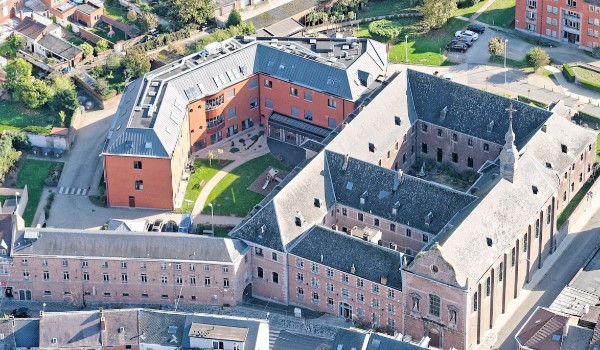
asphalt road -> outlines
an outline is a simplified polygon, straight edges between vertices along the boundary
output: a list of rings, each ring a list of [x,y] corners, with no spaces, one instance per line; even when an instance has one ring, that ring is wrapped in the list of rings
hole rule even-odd
[[[277,334],[277,331],[270,333],[271,338],[270,340],[271,350],[329,350],[332,346],[332,341],[326,339],[304,335],[291,333],[286,331],[282,331]]]
[[[503,329],[498,332],[498,340],[491,349],[506,350],[513,350],[518,348],[514,337],[516,333],[533,312],[537,306],[548,307],[559,294],[564,287],[569,283],[578,271],[584,264],[600,243],[600,217],[597,209],[592,217],[583,228],[581,232],[575,234],[571,243],[566,249],[553,266],[548,273],[522,303],[509,322]]]

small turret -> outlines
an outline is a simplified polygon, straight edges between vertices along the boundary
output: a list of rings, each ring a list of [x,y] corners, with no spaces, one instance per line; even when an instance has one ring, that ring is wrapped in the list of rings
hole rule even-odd
[[[513,112],[516,111],[511,103],[509,107],[505,110],[509,112],[509,127],[507,132],[505,135],[505,144],[500,154],[500,174],[503,178],[512,183],[514,179],[514,175],[518,154],[514,141],[515,141],[515,136],[512,125]]]

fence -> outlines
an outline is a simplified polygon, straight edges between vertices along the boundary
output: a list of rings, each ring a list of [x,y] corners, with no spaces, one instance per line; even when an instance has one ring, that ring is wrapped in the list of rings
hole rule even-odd
[[[16,208],[11,206],[6,205],[6,201],[4,206],[1,206],[0,211],[5,214],[14,212],[20,216],[22,216],[26,206],[28,202],[28,189],[26,184],[23,189],[15,188],[0,187],[0,196],[13,197],[18,197]]]

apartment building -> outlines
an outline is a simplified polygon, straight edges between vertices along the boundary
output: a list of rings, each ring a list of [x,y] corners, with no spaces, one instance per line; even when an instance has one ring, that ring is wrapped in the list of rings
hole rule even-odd
[[[244,37],[208,45],[204,50],[147,74],[127,86],[107,138],[103,154],[108,203],[112,206],[122,206],[171,209],[190,153],[229,138],[254,126],[266,125],[268,136],[297,145],[313,140],[321,141],[353,111],[378,83],[377,79],[385,74],[387,67],[387,52],[383,44],[370,40],[352,38],[342,39],[312,38],[264,38]]]
[[[515,29],[552,40],[577,44],[580,48],[590,50],[599,46],[600,41],[599,37],[600,25],[600,3],[592,0],[518,0],[516,4],[515,17]]]

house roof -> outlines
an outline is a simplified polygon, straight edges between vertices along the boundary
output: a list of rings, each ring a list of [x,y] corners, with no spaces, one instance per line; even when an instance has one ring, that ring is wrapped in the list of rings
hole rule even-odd
[[[36,21],[29,17],[25,17],[15,28],[15,32],[17,32],[31,39],[35,40],[39,40],[42,36],[47,27],[43,24]]]
[[[147,344],[153,344],[172,347],[176,348],[182,346],[182,342],[187,340],[187,333],[184,333],[185,321],[187,316],[185,314],[145,310],[140,310],[138,314],[138,320],[140,340]]]
[[[193,322],[190,326],[189,337],[210,339],[219,340],[239,342],[245,342],[248,334],[248,330],[246,327],[226,326]]]
[[[569,316],[564,315],[552,312],[546,308],[538,307],[517,333],[515,337],[520,346],[532,349],[549,350],[560,350],[564,327],[569,323]]]
[[[187,104],[203,97],[216,94],[226,87],[248,78],[258,72],[348,100],[355,101],[369,90],[364,78],[369,75],[374,79],[384,74],[387,68],[387,57],[384,45],[375,41],[362,39],[355,41],[353,46],[344,39],[302,38],[254,38],[246,43],[240,38],[212,44],[204,51],[185,57],[178,61],[155,70],[136,80],[125,89],[113,124],[109,132],[104,154],[135,155],[154,157],[170,157],[181,134],[181,126],[187,115]],[[345,59],[341,57],[344,51],[347,55]],[[327,49],[320,48],[326,42]]]
[[[90,3],[84,3],[77,6],[77,11],[79,11],[85,14],[90,15],[94,13],[96,11],[100,9],[101,8]]]
[[[263,29],[272,36],[277,37],[285,37],[293,35],[298,33],[304,29],[304,26],[294,19],[292,18],[287,18],[283,20],[275,23]]]
[[[0,347],[4,350],[14,350],[16,347],[15,339],[13,329],[13,320],[6,318],[0,320],[0,334],[2,334],[0,341]]]
[[[38,40],[38,44],[44,47],[46,50],[50,51],[66,60],[70,60],[74,59],[79,55],[83,53],[83,50],[58,37],[51,34],[47,34]]]
[[[102,312],[106,323],[106,329],[104,341],[104,346],[112,346],[135,345],[139,344],[138,309],[123,309],[121,310],[106,310]]]
[[[40,324],[39,319],[14,319],[14,332],[15,344],[17,348],[34,348],[39,347],[39,332]]]
[[[43,316],[40,328],[40,348],[72,348],[76,347],[97,348],[102,346],[101,339],[100,312],[96,311],[81,311],[79,312],[68,312],[46,313]]]
[[[137,220],[113,219],[109,220],[107,230],[110,231],[130,231],[141,232],[145,231],[147,224],[148,226],[148,219]]]
[[[17,234],[18,248],[14,249],[14,256],[26,255],[82,256],[92,258],[120,258],[173,260],[188,261],[208,261],[216,263],[232,263],[246,253],[247,247],[243,242],[236,240],[198,236],[194,235],[177,233],[169,233],[105,231],[90,231],[59,229],[27,228]],[[37,235],[38,239],[25,239],[28,234],[33,236]]]
[[[16,227],[16,223],[13,220],[12,214],[0,214],[0,246],[3,241],[7,247],[7,253],[6,257],[10,256],[11,252],[12,243],[13,235],[13,231]]]
[[[402,257],[401,253],[325,227],[318,225],[314,225],[290,246],[289,253],[300,257],[350,274],[352,265],[355,269],[354,275],[367,280],[401,290],[402,286],[401,277]],[[386,278],[388,283],[382,283],[382,278]]]
[[[564,338],[560,348],[560,350],[586,350],[589,346],[593,336],[594,332],[593,330],[575,325],[570,325],[567,334]]]

